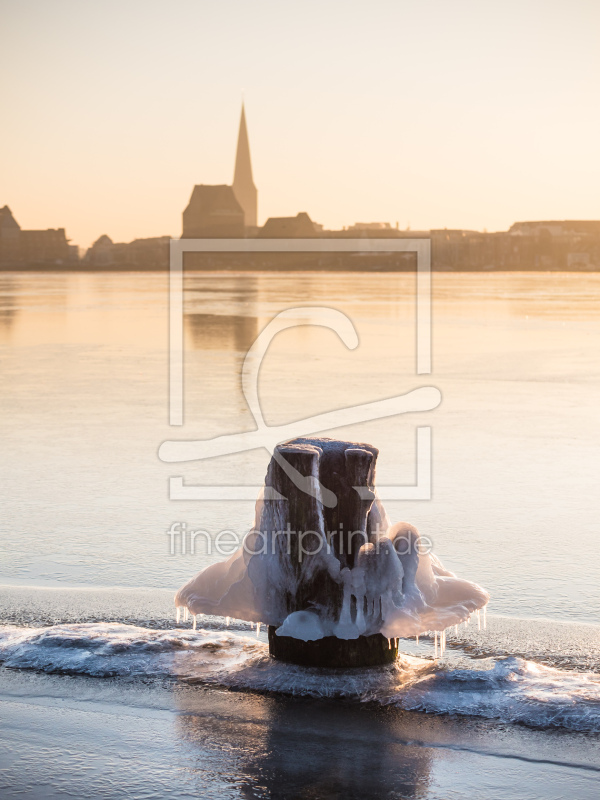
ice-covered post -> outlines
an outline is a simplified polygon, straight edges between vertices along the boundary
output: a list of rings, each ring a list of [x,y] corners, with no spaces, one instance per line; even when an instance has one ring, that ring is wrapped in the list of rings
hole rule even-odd
[[[361,546],[369,542],[372,534],[370,514],[374,498],[374,480],[377,449],[370,446],[328,439],[298,439],[277,448],[267,472],[266,486],[275,490],[284,500],[264,500],[277,505],[269,515],[269,519],[277,519],[282,531],[287,529],[289,538],[287,550],[280,548],[278,554],[281,570],[294,578],[293,589],[285,598],[286,613],[315,609],[325,613],[334,621],[340,619],[344,594],[344,582],[340,571],[352,569]],[[334,667],[371,666],[393,662],[397,655],[397,642],[391,642],[380,634],[347,639],[330,636],[308,641],[275,633],[277,626],[269,626],[269,641],[271,656],[302,665]],[[350,619],[356,619],[359,610],[354,599],[350,609]]]
[[[324,526],[319,478],[319,464],[321,452],[317,447],[293,442],[277,448],[269,466],[264,486],[272,489],[285,499],[264,501],[276,506],[275,512],[269,516],[277,521],[281,537],[279,544],[279,557],[283,570],[294,577],[291,583],[292,591],[288,591],[284,602],[287,614],[307,608],[313,604],[337,602],[336,597],[339,593],[338,585],[326,574],[319,573],[314,562],[316,557],[327,544]]]
[[[348,527],[345,564],[351,569],[354,565],[357,553],[361,546],[369,541],[367,529],[367,517],[375,496],[373,489],[374,470],[376,457],[372,452],[362,448],[354,447],[344,450],[346,472],[346,491],[341,499],[344,504],[344,510],[339,513],[347,518]]]
[[[295,439],[277,447],[267,469],[264,491],[257,500],[254,522],[241,547],[224,561],[211,564],[182,586],[175,595],[175,606],[193,614],[212,614],[243,619],[268,626],[270,653],[276,658],[304,665],[328,667],[364,667],[391,663],[397,656],[398,637],[418,635],[428,630],[440,631],[464,621],[488,603],[489,595],[478,585],[455,577],[430,553],[421,550],[418,530],[406,522],[391,524],[374,487],[378,449],[368,444],[316,437]]]

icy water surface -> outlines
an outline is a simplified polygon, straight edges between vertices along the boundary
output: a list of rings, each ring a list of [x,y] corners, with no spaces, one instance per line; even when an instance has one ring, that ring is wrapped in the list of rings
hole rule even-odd
[[[352,320],[361,342],[355,351],[348,350],[332,330],[304,325],[284,331],[274,339],[259,373],[264,418],[273,425],[406,392],[418,385],[439,386],[444,400],[437,410],[353,425],[330,434],[370,442],[379,447],[378,485],[415,483],[415,426],[432,426],[432,500],[384,503],[392,520],[407,519],[433,540],[435,551],[449,569],[484,586],[491,593],[490,615],[600,624],[600,556],[597,541],[597,475],[600,471],[600,436],[598,420],[600,329],[600,276],[593,274],[437,274],[433,276],[433,370],[431,376],[415,375],[415,283],[413,275],[359,274],[189,274],[186,279],[185,320],[185,424],[180,430],[168,426],[168,282],[165,274],[3,274],[0,278],[0,334],[3,460],[0,582],[14,586],[60,587],[79,586],[174,590],[207,563],[223,558],[201,539],[195,553],[170,552],[169,528],[175,520],[215,535],[226,528],[242,536],[254,515],[252,501],[168,501],[168,478],[180,475],[186,484],[262,484],[269,455],[260,450],[199,463],[162,464],[156,456],[158,445],[167,438],[197,438],[252,429],[253,423],[241,390],[240,369],[245,352],[265,324],[283,309],[309,305],[337,308]],[[93,592],[79,598],[84,619],[106,620]],[[495,649],[510,657],[511,637]]]
[[[167,425],[167,278],[161,274],[1,274],[0,279],[0,344],[3,460],[0,477],[3,497],[1,583],[177,588],[206,563],[222,557],[200,544],[194,555],[170,555],[167,529],[177,520],[215,535],[225,528],[242,534],[253,517],[252,501],[168,501],[167,478],[180,475],[186,484],[262,484],[269,454],[261,450],[201,463],[162,465],[155,452],[167,438],[198,438],[253,429],[253,422],[241,391],[240,370],[245,351],[265,324],[279,311],[294,306],[323,305],[340,309],[352,319],[361,341],[356,351],[348,351],[333,331],[307,325],[278,334],[261,366],[260,387],[264,416],[271,425],[403,393],[419,385],[436,385],[444,395],[437,410],[360,424],[330,432],[334,436],[368,441],[380,448],[378,484],[415,484],[415,427],[430,424],[433,442],[433,492],[431,501],[386,502],[392,520],[408,519],[430,538],[446,567],[484,586],[492,595],[491,613],[600,622],[600,549],[597,544],[597,476],[600,471],[599,391],[600,387],[600,276],[593,274],[437,274],[433,276],[433,375],[415,376],[414,283],[413,275],[359,274],[192,274],[187,277],[186,303],[185,426],[176,430]]]

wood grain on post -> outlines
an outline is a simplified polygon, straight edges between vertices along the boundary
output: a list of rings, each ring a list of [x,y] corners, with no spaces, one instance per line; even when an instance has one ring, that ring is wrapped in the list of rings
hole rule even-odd
[[[337,621],[342,607],[343,586],[330,575],[319,556],[320,548],[329,546],[340,563],[340,569],[353,568],[358,550],[368,539],[368,517],[374,497],[375,468],[378,451],[373,446],[324,438],[301,438],[277,447],[269,466],[265,483],[286,499],[265,501],[279,504],[278,520],[288,527],[290,540],[287,554],[279,551],[279,557],[289,559],[282,567],[295,577],[295,588],[286,598],[287,614],[304,610],[325,610]],[[276,626],[269,626],[269,646],[272,657],[302,665],[328,667],[364,667],[392,663],[397,656],[397,640],[388,640],[379,633],[347,640],[331,636],[308,642],[291,637],[276,635]],[[327,503],[323,503],[322,489],[327,493]],[[336,500],[330,503],[331,492]],[[351,614],[356,618],[356,607]]]

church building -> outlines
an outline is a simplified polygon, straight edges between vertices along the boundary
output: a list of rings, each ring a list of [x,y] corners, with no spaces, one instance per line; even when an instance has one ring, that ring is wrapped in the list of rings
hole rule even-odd
[[[249,143],[244,108],[242,104],[233,185],[195,185],[189,203],[183,213],[183,229],[182,238],[236,238],[255,234],[257,225],[257,190],[253,181]]]

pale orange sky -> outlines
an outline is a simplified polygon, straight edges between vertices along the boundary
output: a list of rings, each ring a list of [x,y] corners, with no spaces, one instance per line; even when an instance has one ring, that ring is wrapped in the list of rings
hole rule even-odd
[[[106,0],[96,3],[66,0],[0,0],[0,94],[3,113],[0,154],[0,206],[7,203],[23,228],[65,227],[74,242],[85,247],[104,232],[117,241],[163,234],[180,235],[182,211],[195,183],[231,183],[241,94],[244,88],[255,181],[259,191],[259,224],[272,215],[290,215],[304,210],[329,228],[361,221],[398,221],[401,228],[457,227],[498,230],[524,219],[600,218],[600,113],[597,94],[600,75],[600,4],[595,0],[418,0],[263,2],[183,0]]]

